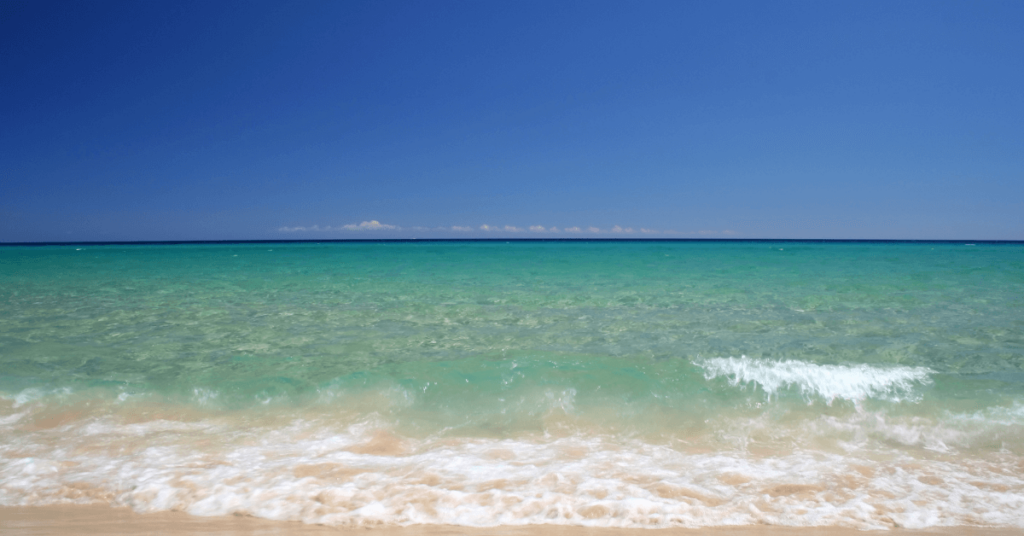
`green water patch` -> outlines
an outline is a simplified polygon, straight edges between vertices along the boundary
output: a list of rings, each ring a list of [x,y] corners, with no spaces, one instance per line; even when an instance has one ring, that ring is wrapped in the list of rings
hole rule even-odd
[[[577,354],[508,352],[442,361],[390,361],[332,376],[310,377],[288,359],[275,362],[276,374],[268,373],[267,363],[243,355],[194,377],[194,382],[168,381],[126,382],[83,380],[52,388],[33,387],[4,393],[0,417],[30,411],[20,423],[55,422],[53,415],[75,414],[61,419],[114,419],[127,422],[152,419],[223,422],[236,426],[281,426],[293,421],[316,423],[313,428],[339,431],[361,423],[409,438],[499,438],[567,436],[630,438],[697,449],[732,449],[780,452],[808,446],[839,452],[868,441],[889,448],[928,449],[982,447],[995,451],[1024,435],[1024,389],[1020,383],[985,376],[931,373],[911,377],[902,388],[890,388],[886,375],[907,376],[907,367],[879,366],[837,366],[738,358],[733,361],[747,374],[711,373],[708,364],[681,358],[626,358]]]
[[[135,390],[182,391],[234,381],[238,401],[265,390],[269,399],[294,398],[336,378],[382,370],[518,356],[583,356],[614,367],[625,361],[629,366],[730,356],[815,363],[921,367],[950,374],[1019,374],[1024,368],[1024,247],[931,244],[687,243],[580,243],[280,244],[0,248],[0,388],[7,390],[114,382]]]

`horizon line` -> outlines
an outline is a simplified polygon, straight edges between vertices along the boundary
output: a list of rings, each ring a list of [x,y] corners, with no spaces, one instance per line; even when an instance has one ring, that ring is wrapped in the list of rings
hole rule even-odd
[[[831,238],[695,238],[628,237],[614,238],[590,237],[555,237],[477,238],[356,238],[334,239],[262,239],[188,240],[150,240],[104,241],[18,242],[0,242],[0,246],[73,246],[89,245],[93,246],[116,245],[166,245],[207,244],[211,245],[246,244],[331,243],[405,243],[428,242],[793,242],[816,243],[930,243],[953,244],[1017,244],[1024,245],[1024,240],[956,239],[867,239]]]

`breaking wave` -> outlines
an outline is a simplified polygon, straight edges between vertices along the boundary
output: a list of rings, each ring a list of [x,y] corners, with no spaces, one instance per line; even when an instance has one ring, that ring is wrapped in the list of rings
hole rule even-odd
[[[704,370],[705,378],[710,380],[720,376],[727,378],[731,385],[757,384],[770,399],[784,389],[795,388],[806,398],[820,397],[830,404],[837,399],[857,402],[869,398],[875,398],[893,401],[916,400],[920,397],[914,393],[914,386],[932,383],[929,376],[934,371],[923,367],[906,367],[902,366],[881,368],[865,364],[847,365],[821,365],[791,360],[775,361],[744,357],[710,358],[694,362]]]

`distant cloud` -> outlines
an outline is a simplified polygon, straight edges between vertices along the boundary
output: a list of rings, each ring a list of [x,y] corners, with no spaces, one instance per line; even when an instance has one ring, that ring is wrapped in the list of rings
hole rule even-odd
[[[509,225],[505,225],[504,227],[492,226],[484,224],[479,227],[480,230],[489,232],[492,231],[518,232],[522,232],[525,230],[522,228]]]
[[[281,227],[277,230],[280,232],[284,232],[288,233],[295,232],[323,232],[332,230],[332,227],[328,226],[321,227],[316,225],[305,227],[306,226],[285,227]]]
[[[512,225],[496,226],[481,224],[478,228],[457,225],[434,227],[413,226],[404,228],[399,226],[382,223],[376,220],[370,220],[355,224],[350,224],[339,226],[280,226],[277,231],[283,233],[305,233],[351,231],[387,231],[444,232],[467,233],[475,231],[513,233],[529,232],[534,233],[602,233],[629,234],[637,232],[634,228],[615,225],[611,229],[603,230],[597,227],[591,226],[585,228],[577,226],[566,227],[561,230],[557,227],[546,227],[542,225],[531,225],[525,228]],[[694,231],[681,233],[674,230],[659,231],[655,229],[639,228],[639,232],[645,234],[678,234],[701,235],[733,235],[738,233],[732,230],[715,231],[711,230]]]
[[[357,225],[355,224],[349,224],[342,226],[342,229],[350,231],[382,230],[395,230],[399,228],[393,225],[383,224],[376,220],[369,221],[364,221]]]
[[[316,232],[339,231],[388,230],[400,230],[398,226],[383,224],[375,220],[365,221],[359,224],[350,224],[342,226],[322,226],[316,225],[310,226],[280,227],[277,231],[286,233],[301,232]]]
[[[723,233],[721,234],[731,235],[736,234],[736,232],[732,230],[725,230],[721,232]]]

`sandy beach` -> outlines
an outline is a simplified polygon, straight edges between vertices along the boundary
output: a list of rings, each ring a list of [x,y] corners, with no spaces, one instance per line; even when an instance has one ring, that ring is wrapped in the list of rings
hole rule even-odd
[[[968,527],[947,527],[924,530],[862,531],[847,528],[829,527],[802,528],[770,526],[750,526],[691,529],[625,529],[572,527],[545,525],[481,528],[440,525],[416,525],[405,527],[349,528],[274,521],[249,517],[200,517],[178,512],[139,514],[128,509],[97,506],[64,505],[39,507],[0,507],[0,533],[6,536],[106,535],[193,534],[228,536],[294,536],[302,535],[368,533],[381,536],[438,536],[442,535],[521,536],[543,535],[562,536],[692,536],[865,536],[873,534],[899,536],[1007,536],[1024,534],[1020,529]]]

